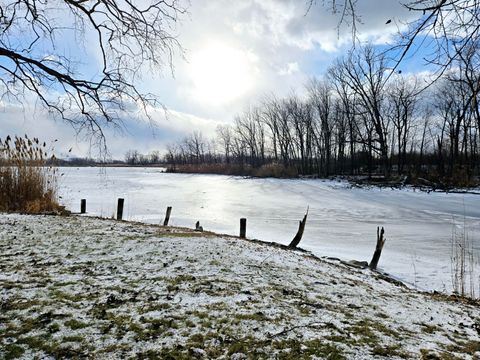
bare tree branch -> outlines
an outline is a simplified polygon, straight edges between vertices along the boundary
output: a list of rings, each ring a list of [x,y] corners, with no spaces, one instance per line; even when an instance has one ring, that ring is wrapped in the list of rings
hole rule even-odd
[[[53,113],[72,124],[80,132],[84,132],[97,138],[100,145],[105,146],[104,126],[121,127],[124,112],[136,112],[139,107],[148,118],[147,106],[160,104],[154,95],[141,93],[136,85],[147,65],[152,71],[168,66],[173,71],[172,61],[174,53],[183,51],[174,34],[175,24],[186,11],[180,0],[161,1],[157,0],[134,1],[128,0],[57,0],[53,1],[31,0],[5,0],[0,6],[0,97],[20,101],[32,93]],[[71,35],[78,41],[85,41],[89,52],[98,53],[100,58],[99,65],[88,63],[87,75],[77,68],[78,57],[64,55],[65,47],[60,38]]]

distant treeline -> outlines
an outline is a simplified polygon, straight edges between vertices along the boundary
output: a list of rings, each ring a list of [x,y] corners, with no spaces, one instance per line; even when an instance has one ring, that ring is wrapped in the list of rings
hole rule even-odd
[[[48,160],[48,165],[65,166],[131,166],[166,166],[164,160],[159,151],[155,150],[147,154],[142,154],[136,150],[128,150],[125,154],[124,160],[116,159],[97,159],[85,157],[54,158],[53,160]]]
[[[139,154],[142,156],[135,160],[120,160],[116,159],[108,160],[100,160],[89,158],[82,158],[80,157],[60,159],[56,158],[52,160],[47,161],[47,165],[64,166],[66,167],[71,166],[83,167],[92,166],[104,166],[108,167],[121,166],[166,166],[166,164],[160,159],[154,161],[149,158],[148,155],[143,155]]]
[[[282,99],[272,95],[259,100],[258,104],[235,118],[233,124],[218,126],[215,137],[207,138],[199,131],[195,131],[180,141],[168,145],[165,154],[155,150],[146,155],[130,149],[125,155],[125,160],[99,163],[89,159],[69,159],[65,165],[89,166],[95,165],[145,166],[166,165],[169,171],[281,177],[310,176],[327,177],[335,175],[382,175],[387,178],[398,176],[444,184],[466,186],[478,183],[480,156],[479,152],[480,134],[480,63],[479,48],[465,48],[460,59],[446,72],[440,75],[430,74],[418,76],[393,71],[384,55],[367,46],[356,50],[337,60],[323,78],[310,80],[303,96],[292,95]]]
[[[216,137],[208,139],[196,131],[181,141],[168,146],[165,161],[169,163],[171,171],[238,173],[263,176],[282,176],[313,175],[321,177],[336,175],[381,174],[387,176],[400,174],[416,178],[421,177],[452,184],[470,185],[479,175],[480,88],[479,53],[478,48],[466,48],[457,64],[427,88],[426,76],[403,75],[399,70],[393,73],[385,56],[367,46],[356,50],[337,60],[322,79],[313,79],[307,86],[307,94],[301,97],[294,95],[280,99],[274,96],[266,97],[255,106],[236,117],[232,125],[218,126]]]

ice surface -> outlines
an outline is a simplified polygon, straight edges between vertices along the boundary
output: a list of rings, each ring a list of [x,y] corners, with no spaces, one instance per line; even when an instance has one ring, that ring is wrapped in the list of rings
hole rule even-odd
[[[157,168],[61,168],[63,174],[60,189],[63,203],[71,210],[78,212],[81,198],[87,198],[87,214],[108,217],[114,216],[117,197],[125,197],[124,219],[153,223],[162,223],[167,205],[173,207],[170,225],[193,227],[197,219],[205,229],[221,233],[238,234],[240,217],[247,217],[247,237],[287,244],[297,232],[298,224],[308,205],[310,209],[303,240],[300,245],[320,256],[333,256],[345,259],[370,260],[375,246],[377,226],[384,226],[387,239],[379,266],[384,271],[422,289],[451,290],[451,247],[452,231],[455,226],[462,229],[465,222],[469,238],[473,241],[476,252],[480,253],[480,196],[467,194],[426,193],[411,190],[369,189],[350,188],[345,182],[320,180],[257,179],[212,175],[168,174]]]

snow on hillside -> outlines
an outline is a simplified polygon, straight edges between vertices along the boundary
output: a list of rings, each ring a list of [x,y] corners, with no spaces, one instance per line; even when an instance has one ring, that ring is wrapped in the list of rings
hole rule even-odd
[[[65,358],[89,356],[98,359],[114,358],[227,359],[311,359],[364,359],[385,356],[390,358],[467,359],[480,355],[480,312],[478,306],[457,302],[445,297],[420,293],[389,282],[371,271],[352,268],[343,264],[316,258],[307,253],[239,239],[177,228],[167,228],[83,217],[26,216],[2,214],[0,218],[0,358]]]

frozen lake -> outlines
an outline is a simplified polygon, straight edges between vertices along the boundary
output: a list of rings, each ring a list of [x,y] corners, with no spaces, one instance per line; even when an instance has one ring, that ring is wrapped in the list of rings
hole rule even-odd
[[[157,168],[61,168],[62,176],[60,186],[61,201],[72,211],[79,211],[80,198],[87,198],[87,212],[91,215],[110,217],[115,213],[117,197],[125,198],[124,219],[153,223],[163,222],[166,206],[173,206],[170,225],[193,227],[198,219],[205,230],[237,235],[239,231],[239,218],[247,217],[247,237],[288,244],[298,230],[298,223],[309,205],[309,215],[303,239],[300,246],[320,256],[333,256],[348,260],[353,259],[370,261],[376,242],[376,226],[385,226],[386,241],[379,267],[388,273],[422,289],[448,291],[451,287],[451,241],[454,228],[463,229],[465,224],[469,238],[473,241],[476,254],[480,253],[480,195],[416,192],[412,190],[368,189],[351,189],[343,182],[320,180],[252,179],[213,175],[168,174]]]

